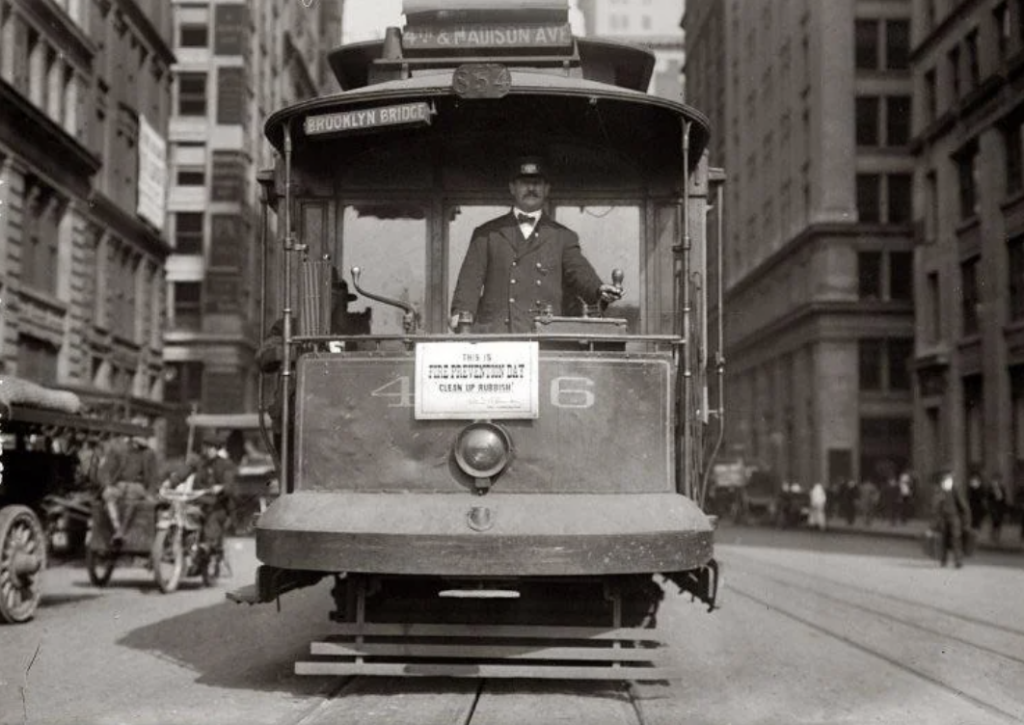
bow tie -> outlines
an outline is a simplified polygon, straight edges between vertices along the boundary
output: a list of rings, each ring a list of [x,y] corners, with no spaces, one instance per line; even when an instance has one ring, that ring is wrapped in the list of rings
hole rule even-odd
[[[536,219],[529,215],[521,213],[516,214],[516,219],[519,224],[528,224],[532,226],[536,223]]]

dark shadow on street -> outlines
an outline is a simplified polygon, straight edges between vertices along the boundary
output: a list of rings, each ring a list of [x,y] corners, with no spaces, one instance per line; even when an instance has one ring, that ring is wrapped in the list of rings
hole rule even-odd
[[[280,691],[301,695],[315,695],[324,689],[324,678],[299,677],[294,674],[294,662],[309,657],[309,644],[329,633],[330,580],[309,589],[291,593],[282,598],[279,611],[274,604],[248,606],[227,601],[166,619],[131,631],[117,641],[118,645],[161,655],[197,673],[196,682],[210,686],[260,691]]]

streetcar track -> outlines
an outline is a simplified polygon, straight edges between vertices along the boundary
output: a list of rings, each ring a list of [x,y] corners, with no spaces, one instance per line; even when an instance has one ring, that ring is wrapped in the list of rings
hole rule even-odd
[[[814,579],[854,591],[868,594],[903,604],[930,610],[941,615],[962,620],[966,622],[1020,637],[1024,637],[1024,630],[999,623],[992,622],[976,617],[940,607],[921,601],[911,599],[872,588],[865,588],[827,576],[814,573]],[[756,558],[745,557],[741,553],[739,557],[749,563],[781,570],[801,576],[809,576],[807,571],[794,567],[773,562],[768,563]]]
[[[358,693],[368,677],[355,675],[343,678],[338,684],[325,688],[320,701],[310,707],[297,720],[291,721],[291,725],[312,725],[325,722],[344,722],[337,718],[338,713],[332,712],[337,708],[344,708],[346,696]],[[648,721],[642,707],[643,697],[633,682],[626,682],[612,689],[617,694],[610,699],[606,692],[599,693],[587,692],[585,688],[569,688],[578,697],[594,701],[625,702],[634,719],[629,725],[647,725]],[[475,716],[486,698],[508,694],[490,689],[487,685],[505,681],[483,678],[477,681],[472,701],[464,716],[458,720],[457,725],[473,725]],[[385,688],[397,695],[403,694],[403,685],[410,682],[410,678],[396,677],[380,678],[387,683]],[[565,693],[564,689],[552,692],[539,692],[532,694],[537,698],[538,710],[543,710],[546,694]],[[557,683],[565,685],[583,685],[581,680],[543,680],[541,687]],[[411,711],[407,722],[415,722],[417,713]],[[439,681],[456,682],[455,678],[448,681],[439,677]],[[439,690],[436,695],[445,694]],[[600,725],[601,720],[592,725]],[[388,722],[395,721],[389,717]]]
[[[828,594],[811,586],[770,576],[761,572],[753,572],[754,575],[791,588],[803,590],[821,598],[841,604],[926,633],[939,636],[1014,662],[1018,664],[1024,665],[1024,658],[1016,657],[986,645],[977,643],[956,635],[920,624],[883,610],[850,601],[834,595]],[[980,621],[971,621],[977,626],[987,626],[987,623]],[[922,604],[922,608],[936,609]],[[870,590],[860,590],[872,594]],[[1001,627],[990,627],[995,630]]]
[[[791,610],[737,587],[734,582],[729,591],[803,625],[821,634],[844,644],[872,657],[879,659],[900,670],[967,701],[980,708],[1014,723],[1020,722],[1018,714],[1008,712],[999,707],[949,684],[939,678],[905,663],[891,656],[814,621]],[[771,577],[763,577],[787,586],[788,583]]]

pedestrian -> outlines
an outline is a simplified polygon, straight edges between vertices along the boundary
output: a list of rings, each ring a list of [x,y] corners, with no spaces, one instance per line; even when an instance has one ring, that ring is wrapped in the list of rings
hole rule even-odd
[[[910,471],[905,469],[900,476],[898,485],[899,489],[899,519],[901,523],[906,523],[911,517],[912,512],[915,486],[915,481],[913,475]]]
[[[971,511],[972,529],[976,531],[980,528],[985,516],[985,505],[986,491],[980,474],[976,469],[969,474],[967,496]]]
[[[1008,493],[1005,485],[1002,480],[1001,475],[995,471],[989,481],[986,504],[991,523],[991,539],[994,543],[998,543],[1000,539],[1002,526],[1007,505]]]
[[[964,532],[971,528],[971,511],[967,495],[962,486],[957,486],[952,471],[942,471],[933,504],[935,519],[934,527],[941,537],[940,556],[940,565],[944,567],[947,563],[950,550],[953,554],[955,568],[962,568],[964,553]]]
[[[844,517],[848,525],[852,526],[855,521],[859,491],[855,479],[851,478],[846,481],[843,496]]]
[[[102,530],[105,524],[110,526],[109,546],[120,547],[140,503],[153,497],[158,485],[159,465],[155,452],[151,449],[148,438],[137,435],[114,441],[103,455],[98,473],[102,488],[103,511],[107,518],[105,522],[94,517],[94,526]],[[140,427],[149,425],[145,419],[135,418],[131,423]]]
[[[512,167],[509,188],[514,201],[510,211],[477,227],[473,233],[459,273],[451,304],[450,326],[457,330],[470,323],[474,332],[533,332],[534,318],[541,313],[564,315],[576,310],[578,299],[589,305],[618,301],[623,294],[620,287],[603,283],[581,251],[578,234],[546,215],[544,208],[550,192],[546,162],[538,157],[522,157]]]
[[[891,473],[887,476],[884,490],[882,494],[882,499],[886,517],[892,527],[899,523],[900,498],[899,479]]]
[[[813,486],[810,492],[810,512],[809,523],[812,528],[815,527],[822,531],[827,530],[827,523],[826,508],[828,496],[824,486],[820,482],[816,482]]]
[[[859,503],[865,526],[871,526],[878,505],[879,497],[879,490],[876,484],[870,479],[865,479],[860,486],[859,495]]]

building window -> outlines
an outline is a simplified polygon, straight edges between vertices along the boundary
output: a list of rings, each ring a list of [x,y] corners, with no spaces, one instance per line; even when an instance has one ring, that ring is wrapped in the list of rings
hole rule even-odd
[[[217,124],[242,124],[244,120],[245,100],[246,95],[244,69],[237,67],[222,67],[217,70]]]
[[[925,182],[925,237],[927,241],[934,241],[938,234],[938,217],[939,201],[938,180],[936,171],[931,170],[926,173]]]
[[[926,118],[929,123],[935,120],[937,116],[937,86],[936,73],[934,69],[930,69],[924,73],[925,96],[924,101]]]
[[[209,43],[209,33],[208,26],[204,24],[191,23],[185,24],[180,25],[179,34],[179,45],[184,48],[207,48]]]
[[[856,178],[857,204],[859,222],[865,223],[877,223],[881,221],[880,208],[880,176],[876,174],[858,174]]]
[[[965,43],[967,51],[968,73],[968,78],[971,89],[976,88],[980,82],[980,72],[978,42],[978,31],[973,29],[966,37]]]
[[[857,146],[877,146],[879,142],[879,98],[874,96],[858,96],[855,101],[855,133]]]
[[[1006,194],[1011,195],[1021,191],[1024,187],[1024,146],[1022,146],[1022,124],[1020,115],[1015,114],[1003,128],[1003,139],[1005,148],[1006,168],[1005,166]]]
[[[198,73],[191,72],[178,74],[178,114],[184,116],[206,116],[207,102],[206,83],[207,77],[205,73]]]
[[[175,240],[176,254],[203,254],[204,227],[204,214],[200,212],[179,212],[174,215],[175,221]]]
[[[53,385],[58,382],[57,375],[59,352],[59,348],[48,342],[30,336],[20,335],[18,339],[17,350],[18,376],[43,385]]]
[[[26,175],[25,180],[25,204],[22,233],[22,283],[55,296],[57,292],[60,228],[67,205],[65,201],[51,188],[32,175]]]
[[[1004,62],[1006,58],[1012,33],[1011,29],[1009,9],[1006,2],[1002,2],[993,9],[993,21],[996,38],[997,50],[997,56],[1000,63]]]
[[[176,178],[176,183],[180,186],[205,186],[205,170],[200,168],[181,168],[177,171]]]
[[[983,391],[983,378],[979,375],[963,378],[963,392],[964,426],[966,461],[968,470],[984,470],[985,462],[984,428]]]
[[[165,401],[169,403],[185,404],[202,401],[203,362],[174,362],[168,363],[165,369]]]
[[[913,338],[869,339],[858,340],[859,366],[859,382],[861,391],[883,392],[888,391],[898,392],[910,390],[911,381],[909,370],[909,362],[914,353]]]
[[[858,70],[876,70],[879,66],[879,46],[878,42],[879,24],[877,20],[855,20],[855,65]]]
[[[976,257],[960,264],[961,280],[961,301],[962,335],[970,336],[978,333],[980,328],[979,319],[979,307],[980,303],[978,281],[978,258]]]
[[[883,386],[882,375],[882,363],[884,356],[884,344],[882,340],[863,339],[858,342],[859,361],[859,386],[861,391],[881,391]]]
[[[1012,321],[1024,320],[1024,233],[1015,237],[1008,242],[1009,289],[1009,316]]]
[[[887,178],[887,222],[891,224],[905,224],[910,222],[912,213],[912,178],[910,174],[889,174]]]
[[[175,282],[173,286],[174,306],[173,324],[175,328],[197,331],[201,329],[201,294],[202,284],[198,282]]]
[[[889,252],[889,299],[897,301],[913,301],[913,254],[909,252],[894,252]]]
[[[954,158],[957,167],[959,190],[959,208],[961,220],[973,217],[976,213],[976,164],[978,152],[978,145],[976,140],[972,140],[962,150],[958,152]]]
[[[886,119],[886,142],[889,147],[905,146],[910,141],[911,119],[911,100],[909,96],[891,96],[887,98]]]
[[[860,299],[882,299],[882,252],[871,252],[859,252],[857,256],[858,260],[858,289]]]
[[[211,199],[215,201],[244,201],[247,169],[247,163],[244,155],[234,151],[213,151],[212,170]]]
[[[949,51],[947,55],[950,72],[951,95],[954,100],[959,99],[961,92],[960,57],[960,48],[955,46]]]
[[[926,321],[927,327],[926,331],[927,339],[930,344],[937,344],[942,338],[942,313],[939,277],[938,272],[930,272],[927,277],[927,316]]]
[[[909,68],[910,41],[910,25],[908,20],[887,20],[886,25],[886,69],[891,70],[905,70]]]
[[[912,339],[888,339],[886,343],[886,356],[888,379],[888,389],[892,391],[909,391],[911,387],[911,379],[909,371],[910,362],[914,354],[914,344]]]

